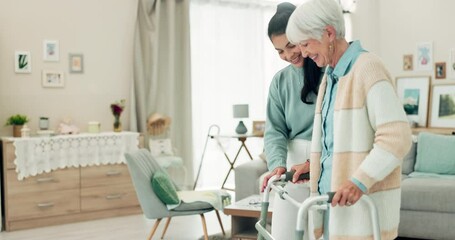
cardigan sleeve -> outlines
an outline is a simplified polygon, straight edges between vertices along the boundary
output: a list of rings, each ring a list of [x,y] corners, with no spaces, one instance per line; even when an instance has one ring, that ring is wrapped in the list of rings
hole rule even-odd
[[[366,108],[371,126],[374,131],[374,141],[373,148],[352,176],[368,189],[376,183],[383,180],[394,171],[401,166],[402,160],[405,155],[408,151],[411,145],[411,130],[402,105],[396,94],[393,86],[390,80],[382,79],[373,82],[367,89],[366,102]],[[370,70],[377,71],[372,63],[373,69],[363,69],[367,74]],[[393,186],[383,186],[383,188],[388,188]],[[371,77],[368,75],[362,77]]]

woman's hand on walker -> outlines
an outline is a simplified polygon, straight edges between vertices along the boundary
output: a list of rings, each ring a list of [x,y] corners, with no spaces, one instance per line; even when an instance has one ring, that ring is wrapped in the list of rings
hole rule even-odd
[[[299,176],[302,174],[308,173],[310,170],[310,164],[308,160],[304,163],[295,165],[291,167],[291,171],[295,171],[294,176],[293,174],[292,182],[295,183],[299,183],[309,181],[307,180],[298,180]]]
[[[352,181],[348,181],[340,187],[336,192],[333,198],[331,204],[333,208],[337,205],[344,206],[350,206],[354,204],[360,199],[363,194],[362,190],[355,185]]]
[[[283,174],[286,172],[286,168],[282,167],[278,167],[265,176],[261,187],[261,191],[262,193],[267,186],[268,182],[271,177],[276,176],[278,178]]]

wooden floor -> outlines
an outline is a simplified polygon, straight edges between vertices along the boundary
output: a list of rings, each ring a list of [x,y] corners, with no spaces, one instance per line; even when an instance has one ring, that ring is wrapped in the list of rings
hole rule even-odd
[[[142,240],[146,238],[152,227],[155,221],[146,219],[141,215],[132,215],[130,216],[89,221],[78,223],[47,227],[9,232],[0,232],[0,240]],[[164,239],[173,240],[198,240],[203,234],[201,219],[199,215],[196,216],[185,216],[173,218],[170,224]],[[210,212],[205,214],[207,223],[207,227],[209,235],[220,233],[221,229],[218,223],[215,212]],[[225,230],[229,233],[231,224],[230,220],[230,216],[227,216],[220,212]],[[163,219],[153,239],[160,239],[161,234],[165,224],[165,220]]]

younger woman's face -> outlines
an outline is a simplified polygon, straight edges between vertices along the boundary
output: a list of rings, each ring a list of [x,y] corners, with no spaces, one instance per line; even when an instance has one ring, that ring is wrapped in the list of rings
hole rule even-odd
[[[282,35],[272,35],[271,40],[281,59],[292,64],[293,66],[298,67],[303,67],[304,61],[300,50],[297,46],[290,43],[287,38],[285,34],[280,34]]]

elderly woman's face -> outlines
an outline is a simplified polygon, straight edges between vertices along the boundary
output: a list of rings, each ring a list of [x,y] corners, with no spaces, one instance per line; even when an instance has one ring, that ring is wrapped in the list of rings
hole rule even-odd
[[[299,49],[296,45],[290,43],[285,34],[280,34],[282,35],[272,35],[271,40],[281,59],[290,63],[294,66],[297,67],[303,67],[303,58],[301,53]]]
[[[312,59],[319,67],[324,67],[328,65],[329,65],[330,61],[329,48],[329,44],[328,37],[326,33],[324,33],[321,40],[312,39],[308,39],[301,42],[298,45],[303,57],[308,57]]]

